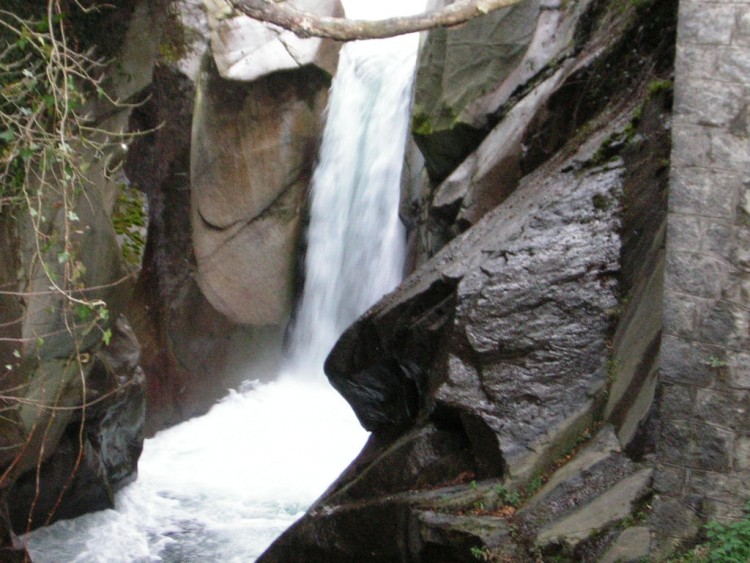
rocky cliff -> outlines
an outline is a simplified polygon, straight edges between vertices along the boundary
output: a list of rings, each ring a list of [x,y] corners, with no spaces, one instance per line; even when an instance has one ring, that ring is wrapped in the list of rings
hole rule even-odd
[[[307,514],[271,546],[261,561],[632,561],[661,558],[698,540],[708,519],[738,519],[747,500],[748,205],[747,186],[747,1],[720,3],[691,0],[530,0],[455,28],[433,30],[422,39],[401,212],[409,231],[409,277],[344,333],[326,362],[327,375],[372,435],[364,450]],[[235,15],[219,0],[174,3],[122,0],[111,10],[73,17],[69,26],[116,62],[104,73],[102,92],[125,103],[89,102],[94,123],[112,133],[103,152],[74,147],[88,180],[79,191],[51,190],[32,207],[0,205],[0,367],[2,377],[0,541],[47,521],[110,506],[115,489],[134,477],[143,435],[203,412],[240,379],[273,373],[296,290],[305,202],[338,46],[326,41],[304,40]],[[338,1],[298,0],[297,7],[334,15],[342,13]],[[0,131],[0,156],[10,139]],[[56,280],[76,282],[57,292]]]
[[[414,137],[424,159],[420,190],[412,188],[402,211],[412,226],[414,273],[344,333],[325,364],[329,378],[373,435],[362,453],[314,507],[267,551],[261,561],[283,561],[295,553],[307,561],[412,561],[635,560],[649,555],[651,536],[649,528],[658,412],[653,408],[663,323],[662,295],[671,134],[672,81],[677,2],[547,2],[530,3],[471,22],[460,30],[430,32],[423,45],[415,95]],[[410,176],[419,177],[412,158]]]

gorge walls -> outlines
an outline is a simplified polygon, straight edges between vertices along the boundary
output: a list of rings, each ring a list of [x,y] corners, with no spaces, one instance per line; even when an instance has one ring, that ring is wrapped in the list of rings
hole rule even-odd
[[[11,529],[16,535],[44,524],[112,506],[115,491],[135,477],[144,435],[202,413],[244,379],[273,374],[296,286],[297,257],[308,183],[317,148],[330,79],[339,48],[329,41],[302,41],[289,34],[283,36],[245,18],[227,18],[223,3],[126,1],[84,13],[72,6],[64,22],[76,44],[110,60],[93,92],[85,90],[86,106],[80,110],[105,148],[99,152],[75,145],[72,161],[80,163],[85,179],[76,190],[68,192],[61,177],[33,189],[40,206],[7,205],[3,190],[0,248],[0,321],[3,388],[1,525],[3,546],[12,543]],[[315,3],[315,10],[340,15],[340,2]],[[32,6],[19,2],[18,15],[34,14]],[[248,36],[257,42],[248,50]]]
[[[748,190],[748,88],[750,5],[747,0],[530,0],[454,29],[437,29],[422,37],[401,210],[409,235],[408,278],[345,331],[326,362],[327,374],[372,435],[362,453],[302,519],[272,545],[261,561],[613,561],[663,558],[700,540],[705,522],[740,518],[750,489],[750,436],[747,431],[750,198]],[[7,415],[0,422],[5,491],[0,538],[42,524],[65,490],[57,517],[111,505],[113,491],[133,477],[143,435],[206,411],[233,384],[274,371],[296,294],[307,192],[338,47],[328,41],[304,40],[230,14],[219,0],[179,3],[121,2],[113,18],[96,24],[124,41],[110,88],[133,107],[102,110],[102,122],[137,133],[128,146],[90,164],[96,180],[70,211],[90,228],[78,234],[85,279],[111,315],[77,341],[65,335],[65,319],[33,250],[33,222],[0,208],[0,351]],[[54,230],[65,223],[64,202],[49,201],[44,207]],[[300,8],[340,15],[339,2],[298,1]],[[106,165],[122,162],[122,172],[104,175]],[[49,252],[57,276],[65,263]],[[78,408],[82,400],[94,402],[84,414]]]

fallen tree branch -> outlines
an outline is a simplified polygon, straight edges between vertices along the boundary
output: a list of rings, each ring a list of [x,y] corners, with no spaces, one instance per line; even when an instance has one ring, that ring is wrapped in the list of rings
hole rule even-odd
[[[441,27],[450,27],[462,24],[474,18],[494,11],[521,3],[524,0],[459,0],[452,4],[441,9],[410,16],[388,18],[381,20],[361,20],[338,17],[320,16],[300,11],[282,1],[266,0],[227,0],[234,9],[256,20],[273,24],[293,32],[300,37],[318,37],[344,41],[371,39],[379,39]]]

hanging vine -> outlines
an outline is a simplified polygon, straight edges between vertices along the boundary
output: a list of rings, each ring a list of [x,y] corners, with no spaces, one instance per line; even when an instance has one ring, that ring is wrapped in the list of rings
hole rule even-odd
[[[102,297],[106,291],[127,281],[128,272],[105,284],[91,284],[81,247],[95,236],[86,217],[92,214],[95,181],[117,172],[113,156],[121,153],[132,135],[102,127],[95,116],[119,111],[125,106],[110,96],[104,83],[108,61],[96,60],[93,50],[84,50],[68,19],[73,10],[87,14],[99,8],[75,2],[52,1],[11,3],[0,11],[0,208],[0,219],[6,227],[1,234],[21,242],[0,241],[22,257],[18,271],[0,273],[0,315],[4,303],[14,302],[17,316],[0,318],[0,354],[3,359],[0,368],[0,490],[32,466],[36,473],[37,497],[42,463],[54,443],[54,418],[62,415],[64,421],[78,421],[78,452],[68,481],[63,485],[48,522],[75,477],[84,454],[84,437],[87,408],[108,398],[107,394],[90,398],[86,379],[95,349],[111,342],[113,321],[109,306]],[[27,520],[31,528],[35,497]],[[60,368],[50,370],[50,361]]]

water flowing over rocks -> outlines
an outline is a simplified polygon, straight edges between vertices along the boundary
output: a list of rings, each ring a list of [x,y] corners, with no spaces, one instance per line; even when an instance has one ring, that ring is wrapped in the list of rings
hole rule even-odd
[[[747,55],[750,33],[747,1],[720,3],[697,0],[529,0],[454,28],[433,30],[422,38],[401,209],[410,240],[406,280],[347,329],[325,363],[330,382],[348,401],[371,436],[363,451],[311,509],[274,543],[259,561],[631,561],[663,558],[698,541],[706,521],[742,518],[750,472],[748,341],[748,165]],[[31,224],[4,213],[0,221],[0,289],[0,362],[7,416],[0,418],[0,462],[6,475],[0,495],[0,559],[24,558],[23,550],[12,550],[13,534],[53,520],[112,505],[112,493],[134,477],[143,435],[201,413],[241,379],[274,370],[297,291],[307,193],[339,45],[295,36],[232,14],[222,0],[190,0],[174,12],[161,2],[125,1],[96,24],[112,36],[107,54],[123,54],[108,89],[135,106],[101,117],[109,126],[143,133],[107,162],[91,162],[93,184],[74,210],[89,229],[77,235],[87,283],[108,306],[111,341],[104,347],[100,331],[67,335],[56,298],[33,261]],[[120,182],[145,194],[148,205],[137,204],[147,236],[140,263],[128,263],[112,225],[123,191]],[[293,5],[330,16],[344,13],[338,0],[299,0]],[[117,181],[99,179],[107,165],[123,162]],[[50,217],[56,226],[64,219],[51,201]]]
[[[204,412],[229,389],[248,377],[244,367],[251,361],[253,378],[276,372],[284,332],[296,286],[297,257],[306,193],[322,122],[331,70],[337,51],[330,42],[317,42],[309,53],[329,57],[316,66],[314,59],[301,59],[293,66],[263,67],[265,72],[243,77],[222,78],[219,72],[250,36],[265,28],[243,16],[226,20],[220,3],[206,3],[205,14],[200,3],[183,6],[178,14],[188,46],[176,52],[177,60],[156,67],[150,86],[141,94],[146,101],[132,112],[131,128],[150,133],[133,141],[125,168],[128,179],[147,194],[149,202],[149,234],[134,300],[136,306],[128,314],[144,347],[143,365],[148,377],[148,433]],[[212,44],[206,48],[210,28]]]
[[[216,102],[196,88],[200,61],[212,59],[207,43],[209,22],[199,0],[171,5],[167,2],[126,1],[101,11],[75,15],[71,25],[81,24],[102,55],[117,59],[103,85],[113,97],[129,104],[115,108],[100,100],[94,110],[94,123],[106,130],[138,132],[125,151],[118,145],[106,159],[94,158],[87,165],[92,182],[67,216],[60,201],[48,201],[51,234],[71,216],[87,228],[73,234],[72,244],[81,261],[80,286],[96,288],[84,296],[107,304],[100,328],[70,333],[61,312],[62,297],[48,290],[49,282],[34,260],[34,231],[29,221],[3,213],[0,251],[2,291],[0,317],[1,351],[9,414],[2,422],[4,485],[1,505],[9,507],[2,529],[5,546],[10,544],[9,526],[18,534],[48,522],[112,506],[114,492],[135,477],[143,435],[203,412],[249,374],[242,368],[251,356],[257,373],[274,372],[291,303],[306,188],[338,46],[320,40],[307,57],[304,44],[285,39],[298,63],[285,74],[259,78],[261,85],[233,83],[240,102],[247,92],[266,90],[265,104],[255,103],[268,118],[251,140],[295,152],[262,156],[258,162],[270,163],[272,198],[287,203],[274,206],[265,200],[236,219],[240,224],[265,214],[266,228],[281,225],[283,241],[274,258],[268,246],[257,250],[271,264],[265,295],[254,303],[256,313],[219,308],[228,297],[218,292],[219,311],[198,285],[196,257],[209,245],[214,253],[231,246],[191,231],[189,223],[192,205],[191,142],[196,94],[210,107]],[[224,161],[201,162],[201,171],[209,176],[225,165]],[[62,276],[62,266],[51,252],[52,276]],[[279,103],[290,116],[279,121],[271,105]],[[255,181],[259,199],[268,196],[266,184]],[[205,124],[195,126],[200,135],[215,138]],[[217,218],[205,201],[200,208],[210,219]],[[243,262],[236,257],[224,262],[232,268]],[[236,151],[252,151],[238,139]],[[332,14],[341,9],[338,2],[330,2]],[[231,52],[233,39],[223,36]],[[230,295],[237,305],[246,299]]]
[[[373,435],[361,455],[306,515],[269,548],[261,561],[284,561],[291,553],[304,553],[304,561],[472,561],[478,552],[490,560],[522,561],[556,556],[584,562],[631,552],[640,535],[625,531],[628,519],[637,519],[652,496],[654,434],[653,403],[662,314],[661,296],[670,138],[670,91],[647,85],[671,74],[677,3],[650,3],[637,9],[620,10],[604,2],[537,5],[539,21],[556,11],[556,23],[566,36],[535,73],[501,75],[492,89],[498,106],[476,113],[492,126],[473,138],[473,150],[439,183],[427,153],[422,187],[404,207],[420,245],[413,274],[345,331],[326,361],[326,373]],[[509,91],[502,80],[520,80]]]

